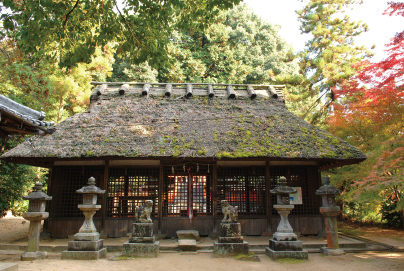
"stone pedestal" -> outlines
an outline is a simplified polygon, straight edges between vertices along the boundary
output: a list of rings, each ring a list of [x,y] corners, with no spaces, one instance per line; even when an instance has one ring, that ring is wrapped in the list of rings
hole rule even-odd
[[[48,212],[28,212],[23,214],[24,218],[30,221],[28,242],[27,251],[21,255],[21,261],[30,261],[47,258],[47,252],[39,251],[40,232],[41,224],[41,220],[48,218],[49,214]]]
[[[195,230],[178,230],[176,232],[178,239],[193,239],[197,241],[201,240],[200,239],[199,231]]]
[[[243,236],[241,236],[241,227],[240,223],[236,222],[237,223],[220,223],[220,237],[218,238],[218,242],[214,242],[214,252],[217,257],[231,257],[240,254],[249,254],[249,244],[243,240]]]
[[[336,256],[346,255],[346,252],[339,248],[338,235],[337,221],[337,217],[341,211],[339,206],[329,206],[327,207],[320,207],[320,212],[325,218],[325,226],[327,233],[327,247],[321,248],[320,252],[325,255]]]
[[[102,258],[106,258],[106,248],[103,248],[103,240],[99,239],[100,235],[97,231],[93,222],[93,216],[96,212],[96,211],[102,207],[99,205],[85,205],[83,204],[78,206],[83,212],[85,216],[85,220],[83,224],[78,233],[74,235],[74,240],[68,242],[68,250],[62,252],[61,257],[62,259],[81,260],[97,260]]]
[[[308,252],[302,249],[302,242],[297,240],[297,236],[293,232],[293,230],[288,220],[288,216],[290,212],[294,207],[294,205],[286,205],[279,204],[272,206],[277,210],[281,217],[281,220],[277,228],[277,232],[273,235],[273,239],[269,240],[269,247],[266,247],[266,255],[273,260],[285,258],[308,259]]]
[[[159,252],[159,241],[156,242],[153,233],[153,223],[133,223],[133,227],[132,234],[128,241],[123,244],[123,250],[122,255],[125,256],[148,257],[152,258],[158,256]]]
[[[150,258],[155,258],[158,256],[159,252],[159,242],[157,241],[153,243],[131,243],[128,241],[123,244],[123,250],[122,255],[125,256],[132,256]]]

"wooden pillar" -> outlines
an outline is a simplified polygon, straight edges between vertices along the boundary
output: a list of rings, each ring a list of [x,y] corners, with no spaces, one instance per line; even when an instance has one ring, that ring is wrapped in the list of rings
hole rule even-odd
[[[160,170],[159,174],[158,191],[158,200],[159,198],[158,205],[158,233],[161,234],[162,220],[163,210],[163,204],[162,200],[164,185],[164,167],[161,163],[161,160],[160,163]]]
[[[53,161],[52,164],[50,168],[49,169],[47,184],[47,194],[51,196],[52,196],[53,193],[52,188],[52,177],[53,165]],[[48,228],[49,219],[45,219],[44,222],[43,227],[43,231],[46,232]],[[46,201],[46,211],[50,213],[51,213],[51,209],[50,211],[51,205],[51,201]]]
[[[212,207],[212,211],[213,219],[214,223],[213,232],[218,232],[217,210],[218,191],[217,184],[217,165],[216,162],[213,166],[212,171],[212,189],[213,195],[212,200],[213,198]]]
[[[319,184],[319,188],[322,184],[322,180],[321,175],[320,164],[318,161],[317,165],[318,175],[317,183]],[[322,225],[322,230],[325,231],[325,223],[321,223]]]
[[[107,212],[107,203],[108,193],[107,188],[109,173],[109,160],[105,160],[104,173],[102,183],[102,189],[106,191],[105,192],[102,198],[102,210],[101,227],[101,231],[102,233],[106,233],[106,227],[105,223]]]
[[[265,184],[266,188],[265,189],[266,193],[267,221],[267,230],[268,232],[272,232],[271,224],[272,212],[272,196],[270,192],[271,185],[270,180],[270,165],[269,161],[266,161],[265,178]]]

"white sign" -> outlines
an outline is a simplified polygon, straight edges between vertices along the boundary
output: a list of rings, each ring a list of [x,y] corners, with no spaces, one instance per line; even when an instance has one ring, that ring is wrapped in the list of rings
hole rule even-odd
[[[290,204],[294,205],[299,204],[303,204],[302,199],[302,194],[301,187],[294,187],[292,188],[297,189],[297,192],[289,195],[290,197]]]

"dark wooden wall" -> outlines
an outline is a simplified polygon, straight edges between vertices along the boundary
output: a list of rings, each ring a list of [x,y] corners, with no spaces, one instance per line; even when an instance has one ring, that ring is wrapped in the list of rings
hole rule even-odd
[[[106,185],[108,173],[108,162],[106,166],[64,166],[54,167],[51,182],[51,195],[55,197],[50,207],[50,217],[46,222],[46,230],[50,232],[54,238],[65,238],[78,232],[84,220],[76,204],[81,203],[82,196],[74,192],[85,185],[89,176],[96,176],[101,188],[107,189]],[[295,205],[295,209],[290,216],[290,223],[294,230],[306,235],[314,235],[324,228],[323,217],[319,214],[320,198],[314,194],[320,185],[320,177],[316,166],[301,166],[297,167],[289,166],[270,167],[267,162],[265,175],[267,187],[273,188],[276,176],[301,176],[290,185],[303,187],[303,206]],[[215,165],[212,169],[213,205],[213,216],[195,217],[191,223],[188,218],[180,217],[164,217],[161,212],[154,216],[154,233],[160,232],[170,237],[176,237],[176,230],[194,229],[199,231],[201,236],[206,236],[213,232],[218,232],[219,223],[222,218],[218,204],[220,200],[217,193],[217,169]],[[266,215],[249,217],[245,215],[239,216],[242,232],[247,235],[258,235],[270,231],[275,232],[281,217],[272,209],[272,205],[276,203],[275,197],[271,197],[269,189],[265,189],[267,198]],[[111,238],[124,237],[132,231],[132,225],[135,221],[133,217],[110,218],[105,214],[106,199],[102,196],[100,202],[104,207],[94,215],[94,222],[98,232],[106,234]],[[162,210],[161,202],[160,200],[158,210]],[[161,189],[159,189],[159,198],[162,198]],[[161,175],[163,171],[161,165],[160,170]],[[162,181],[164,176],[159,176]],[[160,181],[159,187],[163,186]]]

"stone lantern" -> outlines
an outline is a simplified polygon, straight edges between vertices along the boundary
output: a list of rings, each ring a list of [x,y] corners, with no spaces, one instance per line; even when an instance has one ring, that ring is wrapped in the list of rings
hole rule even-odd
[[[78,233],[74,235],[74,240],[68,242],[68,250],[62,252],[62,259],[89,260],[94,260],[106,257],[106,248],[103,248],[103,240],[99,239],[100,235],[97,230],[93,222],[93,217],[97,210],[101,209],[101,205],[97,205],[97,196],[105,193],[105,190],[101,190],[99,187],[95,186],[95,178],[90,177],[87,185],[76,191],[78,193],[83,194],[83,204],[79,204],[78,208],[84,212],[85,220]]]
[[[266,248],[266,254],[274,260],[285,258],[289,258],[308,259],[308,252],[303,250],[302,246],[302,242],[297,240],[297,236],[294,233],[292,228],[288,220],[288,216],[293,209],[294,209],[294,205],[290,205],[290,194],[296,193],[298,190],[287,186],[286,177],[280,177],[279,181],[279,185],[272,190],[269,191],[273,194],[276,194],[277,198],[277,204],[272,207],[276,209],[281,217],[281,219],[276,231],[273,236],[273,239],[269,239],[269,247]]]
[[[29,232],[29,237],[28,242],[27,251],[22,254],[21,260],[26,261],[30,261],[38,259],[42,259],[47,257],[47,252],[39,251],[39,243],[40,235],[41,221],[49,217],[49,213],[45,211],[46,200],[52,200],[52,197],[41,191],[43,186],[41,182],[37,182],[34,187],[33,186],[34,191],[28,195],[22,198],[29,201],[28,212],[24,213],[23,216],[25,219],[30,221]]]
[[[333,186],[329,185],[330,181],[328,176],[324,176],[322,180],[323,182],[323,186],[319,188],[315,193],[322,196],[322,204],[323,206],[319,208],[321,213],[325,218],[325,225],[327,233],[327,247],[321,248],[321,253],[327,255],[331,255],[335,256],[344,255],[346,251],[339,249],[338,237],[337,218],[341,211],[339,206],[335,205],[335,196],[341,194],[340,190]]]

